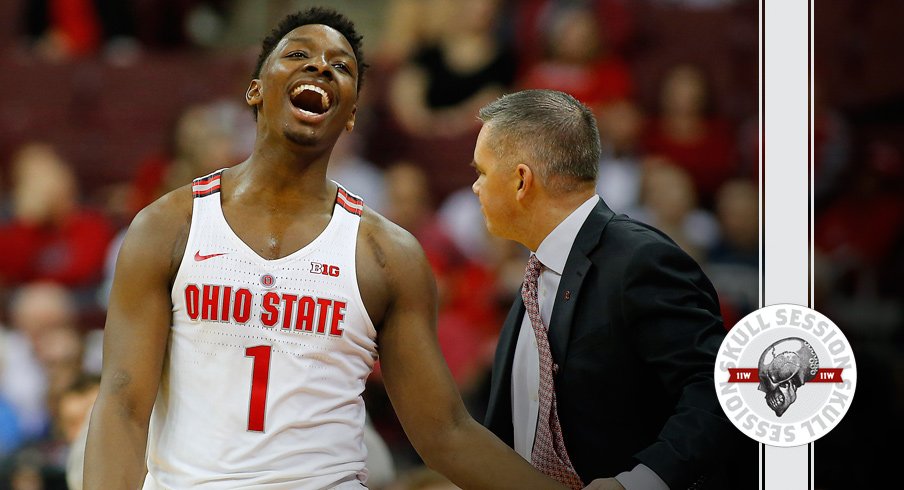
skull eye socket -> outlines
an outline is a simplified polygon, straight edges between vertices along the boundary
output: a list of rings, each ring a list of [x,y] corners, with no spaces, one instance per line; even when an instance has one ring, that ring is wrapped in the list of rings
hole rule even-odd
[[[789,381],[785,381],[777,385],[781,388],[789,388],[790,384],[790,382]]]

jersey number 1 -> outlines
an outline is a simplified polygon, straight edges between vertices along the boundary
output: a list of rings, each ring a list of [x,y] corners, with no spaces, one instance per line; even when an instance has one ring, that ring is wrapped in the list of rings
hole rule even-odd
[[[264,424],[270,365],[271,346],[265,345],[247,347],[245,351],[246,357],[253,357],[252,380],[250,398],[248,422],[248,431],[264,432]]]

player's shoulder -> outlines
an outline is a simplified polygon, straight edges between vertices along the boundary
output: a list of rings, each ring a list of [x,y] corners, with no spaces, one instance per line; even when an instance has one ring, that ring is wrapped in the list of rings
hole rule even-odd
[[[383,258],[387,260],[412,258],[412,254],[423,255],[423,251],[419,242],[411,233],[369,207],[365,207],[361,220],[361,232],[359,236],[369,245],[375,245],[379,248]]]
[[[419,242],[410,232],[369,208],[364,209],[358,235],[358,271],[359,283],[366,303],[369,297],[377,305],[384,305],[368,310],[375,312],[384,312],[390,305],[401,306],[406,308],[413,307],[411,302],[422,304],[434,304],[436,295],[436,285],[431,266]],[[376,318],[383,318],[378,313]]]
[[[190,225],[192,210],[193,197],[190,184],[180,187],[165,194],[141,210],[133,220],[130,229],[154,231],[164,234],[178,230]]]
[[[158,267],[173,276],[184,251],[191,226],[192,204],[193,197],[190,184],[165,194],[141,210],[132,221],[126,234],[120,256],[128,260],[143,262],[152,267]]]

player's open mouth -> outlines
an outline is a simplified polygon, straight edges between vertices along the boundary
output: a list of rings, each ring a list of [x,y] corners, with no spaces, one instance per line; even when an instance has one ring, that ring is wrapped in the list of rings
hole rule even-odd
[[[330,108],[332,102],[330,96],[322,88],[309,84],[302,84],[291,90],[290,95],[291,102],[303,115],[310,116],[317,116],[325,114]]]

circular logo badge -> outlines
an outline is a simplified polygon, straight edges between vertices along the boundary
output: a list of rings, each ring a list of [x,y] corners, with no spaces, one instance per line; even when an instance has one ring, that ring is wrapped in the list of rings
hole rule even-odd
[[[846,338],[834,323],[816,310],[793,304],[777,304],[758,309],[742,319],[728,332],[717,355],[714,376],[717,394],[724,412],[736,427],[754,440],[770,446],[787,447],[803,445],[817,440],[835,427],[849,409],[855,391],[857,376],[854,354]]]
[[[275,277],[268,273],[261,276],[260,281],[263,287],[269,289],[275,287]]]

